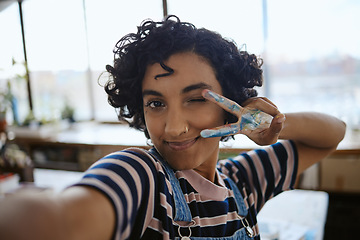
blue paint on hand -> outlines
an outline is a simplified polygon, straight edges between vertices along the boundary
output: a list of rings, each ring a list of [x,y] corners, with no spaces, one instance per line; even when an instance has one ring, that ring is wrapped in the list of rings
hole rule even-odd
[[[200,134],[203,138],[218,137],[219,137],[236,134],[237,133],[239,129],[234,125],[229,125],[231,126],[226,126],[219,129],[206,129],[201,131]]]
[[[248,129],[249,130],[254,130],[258,128],[264,129],[269,127],[273,118],[272,116],[268,114],[257,109],[248,108],[244,108],[241,119],[240,124],[240,130]]]
[[[223,107],[227,108],[228,111],[233,112],[237,112],[241,110],[241,107],[236,103],[225,98],[220,95],[213,92],[209,90],[207,90],[204,96],[206,98],[212,98],[217,102],[222,104],[223,106]]]
[[[272,116],[268,114],[257,109],[245,108],[243,112],[240,120],[238,123],[225,125],[225,126],[212,129],[208,129],[202,130],[200,134],[203,138],[218,137],[233,135],[238,133],[242,130],[251,130],[269,128],[270,125],[273,118]]]

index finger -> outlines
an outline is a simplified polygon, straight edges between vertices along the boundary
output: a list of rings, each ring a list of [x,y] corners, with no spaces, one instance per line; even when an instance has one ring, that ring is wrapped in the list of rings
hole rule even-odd
[[[217,137],[221,137],[231,135],[233,135],[239,132],[239,124],[237,123],[232,123],[234,124],[229,124],[214,128],[210,129],[205,129],[200,132],[200,135],[204,138]]]
[[[204,89],[202,93],[203,97],[215,103],[225,110],[229,112],[234,114],[237,113],[241,113],[241,112],[243,109],[239,104],[220,95],[210,90],[206,89]]]

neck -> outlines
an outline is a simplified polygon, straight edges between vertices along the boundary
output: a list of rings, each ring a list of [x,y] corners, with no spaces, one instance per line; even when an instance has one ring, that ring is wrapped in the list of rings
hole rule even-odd
[[[215,183],[215,176],[216,176],[215,172],[216,164],[214,167],[208,168],[202,168],[201,166],[195,169],[192,169],[195,171],[203,177],[214,183]]]

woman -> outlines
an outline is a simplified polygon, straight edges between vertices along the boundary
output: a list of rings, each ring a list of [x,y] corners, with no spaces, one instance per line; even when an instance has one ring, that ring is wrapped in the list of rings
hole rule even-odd
[[[57,196],[26,196],[15,198],[17,208],[9,210],[12,214],[6,224],[1,224],[3,220],[0,216],[0,231],[13,239],[112,239],[261,239],[255,216],[266,201],[283,191],[293,188],[297,175],[335,150],[344,135],[345,123],[328,115],[316,113],[296,113],[282,114],[272,102],[265,98],[256,97],[254,86],[262,86],[261,60],[243,51],[239,51],[235,44],[208,30],[195,28],[192,24],[182,22],[174,15],[161,22],[146,21],[140,26],[137,33],[127,35],[119,41],[115,49],[114,67],[106,66],[111,78],[105,87],[110,104],[119,110],[119,119],[128,121],[131,127],[144,131],[154,147],[150,150],[130,149],[113,153],[96,162],[85,174],[83,179]],[[241,154],[235,158],[218,161],[219,141],[229,139],[234,134],[244,134],[264,148]],[[259,109],[273,117],[270,126],[253,129],[242,125],[241,118],[244,107]],[[16,231],[11,221],[16,223],[16,229],[23,228],[22,232]],[[209,135],[208,129],[216,129]],[[5,212],[6,201],[1,211]]]

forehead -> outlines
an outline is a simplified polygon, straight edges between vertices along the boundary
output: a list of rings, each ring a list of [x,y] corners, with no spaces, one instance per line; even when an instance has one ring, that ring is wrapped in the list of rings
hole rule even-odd
[[[164,64],[174,70],[174,71],[171,75],[158,77],[156,80],[155,77],[162,74],[169,73],[161,67],[159,63],[152,64],[147,67],[142,84],[142,89],[143,91],[147,89],[156,90],[167,90],[180,91],[190,85],[198,84],[203,83],[207,85],[215,91],[221,93],[221,88],[216,76],[215,72],[211,65],[202,57],[194,53],[188,52],[183,53],[178,53],[171,56]]]

